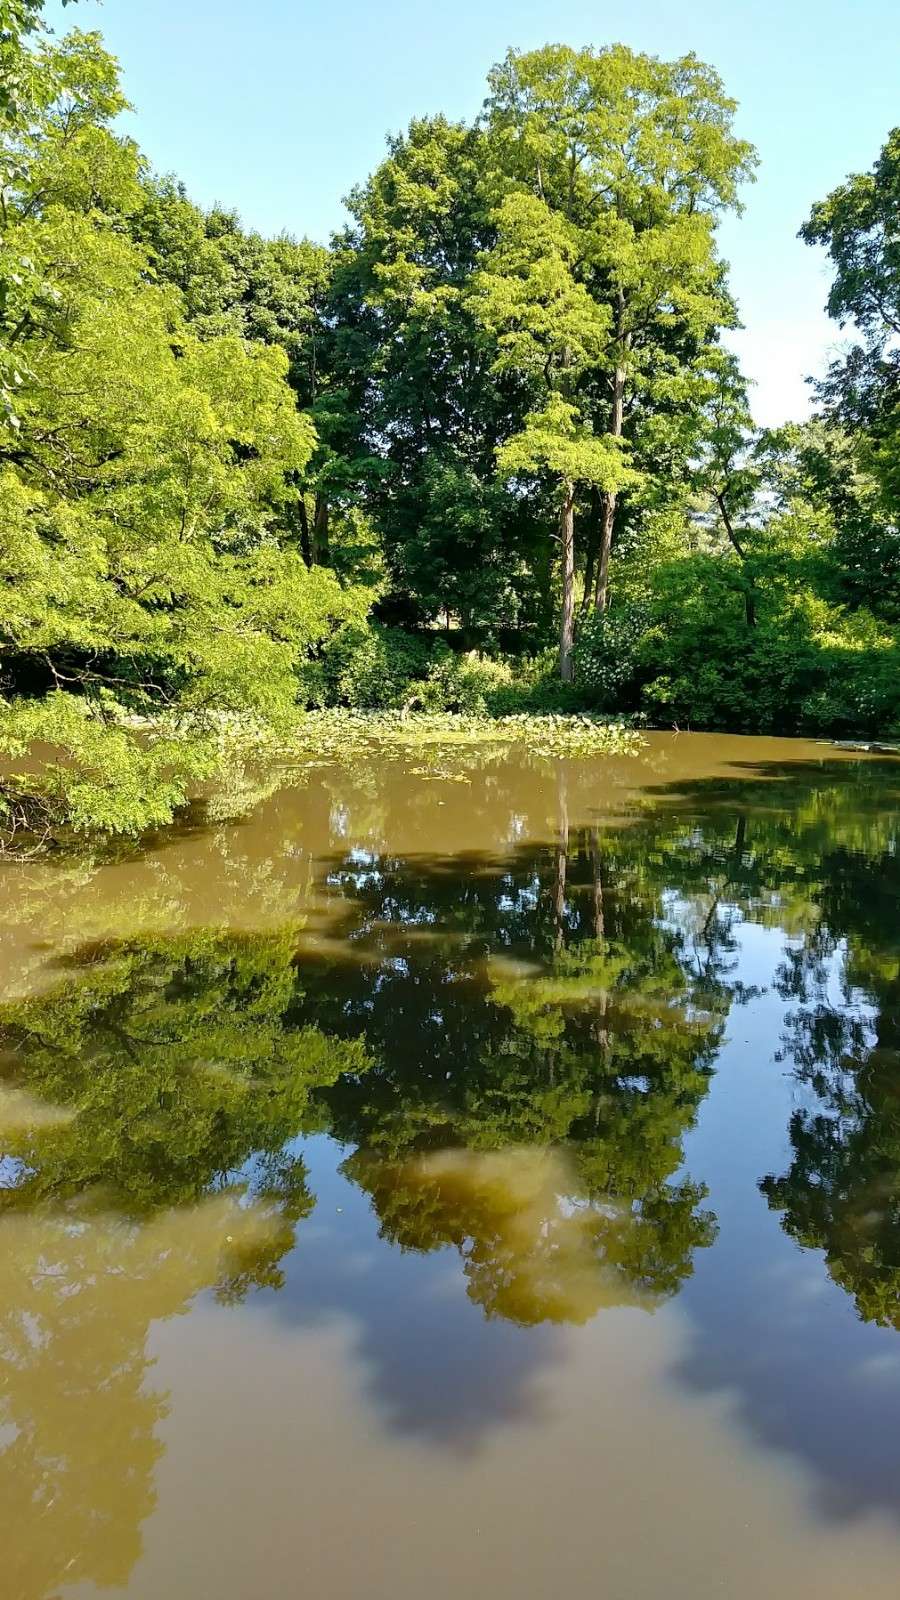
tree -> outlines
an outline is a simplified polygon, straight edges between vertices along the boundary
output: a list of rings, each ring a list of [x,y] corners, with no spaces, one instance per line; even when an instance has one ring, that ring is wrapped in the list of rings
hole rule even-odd
[[[11,600],[0,622],[0,746],[17,760],[39,738],[66,753],[66,767],[52,760],[4,777],[0,794],[3,824],[57,829],[64,822],[128,832],[168,820],[195,780],[218,765],[224,713],[272,727],[289,719],[304,659],[337,624],[365,611],[365,597],[342,589],[328,573],[309,573],[284,526],[295,477],[310,461],[317,439],[286,381],[289,360],[282,350],[228,332],[202,340],[186,324],[177,290],[154,282],[148,255],[128,238],[121,222],[141,204],[141,160],[134,146],[107,126],[123,105],[114,64],[94,35],[76,34],[37,46],[33,70],[44,91],[14,135],[21,165],[6,200],[9,248],[34,262],[37,286],[5,339],[18,364],[17,409],[0,436],[0,574]],[[134,720],[151,717],[142,733]]]
[[[817,516],[820,531],[809,542],[806,576],[810,585],[833,600],[855,610],[865,608],[890,623],[900,622],[900,522],[889,512],[876,475],[863,464],[864,438],[845,429],[836,418],[817,417],[803,423],[790,423],[760,435],[755,451],[756,463],[771,510],[778,515],[795,514],[805,508]]]
[[[190,201],[183,187],[171,179],[145,179],[140,204],[130,218],[131,233],[149,253],[155,280],[174,284],[182,294],[186,318],[191,330],[204,340],[230,334],[283,350],[288,360],[287,377],[300,406],[316,426],[315,447],[297,479],[297,494],[287,503],[288,525],[295,523],[300,548],[307,565],[333,566],[336,558],[331,546],[333,512],[351,504],[372,464],[359,438],[359,421],[346,394],[334,380],[334,319],[329,305],[338,254],[307,239],[296,240],[286,235],[271,240],[243,229],[236,214],[217,207],[205,212]]]
[[[748,547],[748,536],[740,527],[740,519],[752,511],[759,483],[759,472],[752,457],[753,425],[745,382],[734,355],[718,349],[711,353],[709,376],[709,396],[700,421],[699,458],[695,475],[697,486],[708,494],[715,509],[715,515],[740,566],[747,628],[756,627],[756,607],[753,565]]]
[[[575,551],[574,518],[576,488],[583,483],[613,493],[632,479],[617,438],[597,437],[578,400],[578,382],[602,357],[610,325],[606,306],[597,303],[574,273],[579,253],[573,228],[540,198],[519,192],[506,198],[496,215],[497,241],[471,283],[477,317],[497,339],[496,370],[517,372],[527,379],[538,406],[525,417],[523,427],[496,450],[500,473],[513,478],[549,471],[557,484],[562,575],[559,665],[562,680],[572,680],[575,600]]]
[[[53,94],[52,76],[41,68],[37,54],[29,46],[44,30],[42,15],[43,0],[0,0],[0,223],[0,426],[16,426],[15,394],[22,381],[22,362],[11,348],[17,330],[41,288],[39,269],[33,260],[16,249],[7,237],[12,194],[22,174],[21,132]],[[62,0],[65,6],[73,0]]]
[[[900,129],[891,131],[870,173],[852,175],[815,206],[799,234],[807,243],[825,246],[835,273],[825,309],[843,327],[852,321],[863,338],[830,368],[828,378],[817,388],[828,412],[856,434],[863,463],[876,477],[895,524],[900,510],[900,447],[900,353],[897,346],[900,328]]]
[[[715,339],[718,328],[735,320],[714,246],[715,220],[723,210],[737,205],[738,184],[753,173],[753,149],[731,132],[734,109],[716,73],[690,55],[668,64],[620,46],[578,51],[555,45],[525,54],[513,52],[491,74],[485,117],[502,171],[518,187],[565,220],[572,275],[604,313],[603,350],[595,355],[591,417],[595,433],[617,443],[638,431],[645,412],[670,401],[699,347]],[[594,599],[599,611],[607,606],[609,561],[621,480],[604,486]]]
[[[496,478],[496,448],[517,427],[527,407],[527,394],[516,376],[497,368],[495,344],[481,333],[468,289],[481,254],[494,240],[490,155],[484,133],[439,117],[416,119],[404,134],[390,141],[387,156],[369,180],[349,196],[354,225],[339,239],[330,308],[334,319],[334,361],[337,384],[360,410],[367,447],[382,465],[364,484],[364,499],[383,541],[390,586],[379,609],[384,618],[416,623],[456,615],[470,644],[516,628],[536,640],[549,610],[549,569],[527,497],[510,493]]]

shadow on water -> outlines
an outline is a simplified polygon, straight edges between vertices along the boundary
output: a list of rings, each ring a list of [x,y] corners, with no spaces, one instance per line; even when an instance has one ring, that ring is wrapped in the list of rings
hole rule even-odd
[[[451,1449],[471,1449],[499,1423],[541,1416],[540,1373],[562,1357],[562,1330],[616,1306],[651,1310],[680,1294],[691,1342],[674,1375],[691,1390],[727,1392],[755,1442],[798,1459],[812,1472],[823,1516],[900,1508],[900,1102],[897,1047],[900,1010],[900,765],[816,762],[754,765],[737,777],[657,785],[624,820],[585,828],[558,769],[555,836],[502,850],[446,854],[353,847],[318,858],[315,900],[273,931],[242,934],[218,928],[85,943],[66,957],[52,989],[0,1009],[0,1217],[10,1249],[0,1337],[8,1361],[0,1415],[0,1477],[14,1476],[36,1515],[54,1463],[66,1550],[108,1490],[81,1468],[77,1438],[96,1446],[91,1396],[133,1371],[134,1412],[101,1459],[135,1485],[132,1508],[114,1512],[133,1534],[115,1575],[88,1554],[81,1577],[121,1582],[152,1499],[153,1429],[165,1401],[144,1386],[146,1330],[210,1287],[225,1304],[266,1289],[265,1306],[293,1327],[349,1319],[368,1390],[385,1425]],[[108,1340],[96,1288],[109,1268],[120,1285]],[[768,965],[752,958],[752,932],[774,942]],[[63,1580],[48,1538],[44,1592]],[[47,1260],[66,1294],[42,1289]],[[745,1017],[757,1044],[742,1051]]]

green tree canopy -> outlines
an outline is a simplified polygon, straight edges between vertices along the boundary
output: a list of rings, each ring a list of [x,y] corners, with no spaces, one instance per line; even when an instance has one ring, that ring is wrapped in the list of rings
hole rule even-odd
[[[240,327],[201,339],[186,321],[182,293],[156,281],[151,258],[123,231],[122,220],[143,206],[142,163],[134,145],[110,131],[109,122],[123,106],[115,66],[95,35],[74,33],[61,43],[43,41],[34,52],[34,70],[46,91],[12,133],[19,165],[7,199],[6,247],[33,264],[33,283],[6,337],[16,365],[16,404],[0,439],[0,572],[11,601],[0,621],[0,746],[17,759],[35,739],[64,751],[68,765],[23,768],[2,782],[5,823],[59,820],[129,831],[167,820],[192,781],[214,769],[224,713],[275,725],[290,714],[304,657],[343,620],[360,615],[366,603],[324,572],[309,573],[287,530],[295,477],[309,464],[317,438],[287,382],[290,358],[276,343],[253,342]],[[150,715],[154,725],[142,734],[133,719]]]

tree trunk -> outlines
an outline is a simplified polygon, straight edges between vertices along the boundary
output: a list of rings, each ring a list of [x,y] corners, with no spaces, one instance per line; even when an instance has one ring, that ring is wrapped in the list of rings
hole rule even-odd
[[[632,336],[626,329],[626,299],[621,287],[618,292],[615,338],[617,357],[613,380],[613,392],[609,431],[613,438],[620,439],[623,433],[625,393],[627,374],[626,359]],[[605,613],[608,605],[608,577],[617,502],[617,490],[608,490],[603,493],[599,554],[597,564],[594,604],[599,613]]]
[[[599,547],[599,539],[601,512],[601,501],[599,491],[594,487],[591,491],[591,511],[587,539],[587,548],[583,594],[581,605],[581,614],[585,615],[590,608],[593,598],[594,577]]]
[[[599,548],[596,573],[596,585],[594,599],[595,608],[601,613],[605,613],[608,603],[608,576],[617,502],[617,490],[603,492]],[[613,437],[620,438],[623,432],[626,371],[624,365],[618,364],[614,376],[614,388],[610,430]]]
[[[312,533],[312,557],[315,565],[328,565],[330,561],[329,518],[329,505],[326,497],[316,494],[315,509]]]
[[[603,497],[603,508],[601,524],[600,546],[596,572],[596,584],[594,598],[595,609],[602,614],[608,609],[608,575],[617,500],[617,491],[606,491]]]
[[[723,491],[715,495],[727,536],[742,564],[745,617],[747,628],[756,628],[755,594],[752,576],[748,573],[746,553],[735,532]]]
[[[299,521],[301,554],[307,568],[311,568],[313,562],[308,515],[305,500],[305,496],[301,493],[298,504],[298,517]]]
[[[570,481],[563,484],[563,499],[560,515],[560,529],[562,572],[562,606],[560,628],[559,665],[561,680],[568,682],[573,679],[574,603],[575,568],[574,529],[574,486]]]

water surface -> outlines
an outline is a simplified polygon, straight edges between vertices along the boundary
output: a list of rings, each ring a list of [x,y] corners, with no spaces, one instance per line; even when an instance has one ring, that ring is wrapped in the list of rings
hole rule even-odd
[[[515,752],[315,770],[230,823],[202,814],[143,846],[3,867],[0,901],[0,1563],[10,1600],[121,1594],[137,1600],[243,1600],[260,1595],[546,1597],[624,1600],[896,1595],[900,1557],[900,764],[800,742],[655,734],[639,759],[555,761]]]

